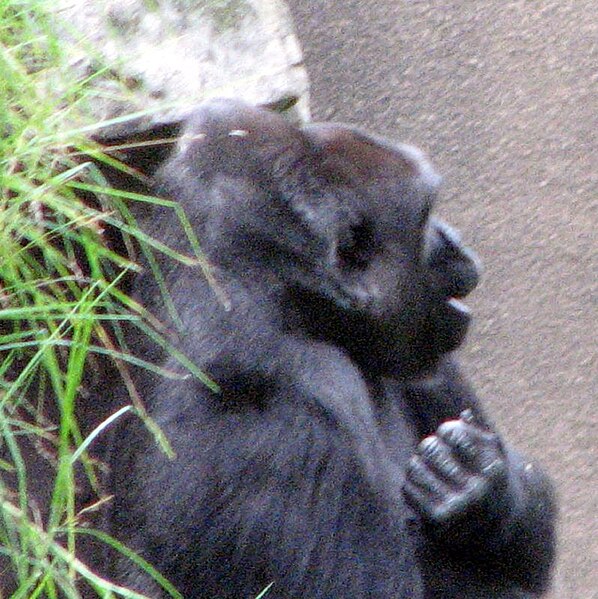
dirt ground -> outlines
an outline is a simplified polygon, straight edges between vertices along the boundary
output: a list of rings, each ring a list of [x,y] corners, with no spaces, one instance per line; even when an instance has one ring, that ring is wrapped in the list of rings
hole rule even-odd
[[[462,230],[465,239],[477,249],[486,266],[482,284],[468,302],[477,318],[462,357],[467,369],[507,438],[541,461],[556,481],[561,503],[559,560],[551,599],[596,599],[598,595],[598,389],[597,338],[598,210],[598,0],[489,0],[482,2],[455,0],[331,0],[324,2],[293,0],[291,6],[312,82],[313,119],[351,122],[426,149],[446,179],[439,212]]]

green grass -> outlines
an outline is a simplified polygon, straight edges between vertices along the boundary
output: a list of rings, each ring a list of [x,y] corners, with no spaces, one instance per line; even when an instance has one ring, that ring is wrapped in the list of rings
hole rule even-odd
[[[74,478],[78,463],[95,486],[99,467],[86,453],[91,443],[106,431],[107,421],[84,439],[77,423],[77,405],[84,376],[95,354],[114,360],[124,374],[128,362],[140,363],[122,345],[121,327],[125,322],[137,324],[141,334],[149,334],[166,345],[152,327],[146,313],[119,289],[119,281],[138,266],[130,259],[109,249],[104,232],[107,227],[119,228],[125,241],[140,248],[150,260],[154,252],[164,252],[187,263],[201,264],[201,255],[188,223],[176,205],[167,202],[178,215],[195,247],[195,257],[180,256],[140,232],[129,208],[131,202],[161,202],[165,201],[109,188],[98,165],[108,161],[114,168],[124,168],[82,134],[100,125],[89,121],[89,127],[75,129],[71,122],[85,122],[87,108],[95,92],[83,82],[70,82],[59,42],[42,0],[0,0],[0,568],[0,581],[7,578],[7,570],[16,578],[18,590],[12,597],[32,598],[79,597],[76,581],[85,578],[101,597],[142,597],[131,591],[117,587],[93,573],[93,565],[80,562],[77,548],[83,534],[96,536],[141,565],[174,597],[180,596],[158,573],[123,546],[107,536],[81,527],[82,515],[77,512]],[[56,461],[48,502],[40,512],[32,501],[33,473],[21,447],[26,439],[35,447],[43,445]],[[144,420],[167,452],[169,445],[145,413],[142,402],[131,388],[131,405],[121,407],[113,419],[133,409]],[[60,80],[61,97],[45,94],[40,83],[50,71]],[[206,379],[184,356],[175,354],[195,375]],[[92,205],[81,200],[83,193],[92,194],[98,201]],[[57,414],[53,420],[46,417],[48,411]]]
[[[132,411],[143,420],[165,452],[171,454],[168,441],[148,416],[126,370],[129,363],[151,369],[165,376],[175,375],[128,353],[123,337],[122,325],[135,326],[165,348],[188,371],[214,390],[214,384],[187,358],[161,338],[160,327],[145,310],[123,292],[121,281],[138,268],[134,255],[141,253],[152,269],[175,323],[177,317],[154,256],[157,252],[202,269],[208,281],[213,283],[190,224],[177,203],[110,187],[103,174],[102,165],[132,173],[88,137],[108,123],[94,121],[87,109],[94,101],[93,74],[85,81],[72,80],[54,23],[45,10],[55,0],[0,0],[0,599],[3,581],[10,577],[17,581],[13,599],[79,598],[82,579],[101,597],[140,598],[144,596],[106,581],[79,557],[81,540],[89,536],[123,554],[149,574],[171,597],[182,597],[166,579],[149,564],[118,541],[85,525],[86,514],[98,507],[77,505],[75,471],[82,472],[103,502],[98,485],[101,467],[87,452],[115,420]],[[77,421],[77,407],[84,398],[85,376],[99,359],[111,360],[120,374],[131,399],[84,437]],[[189,240],[190,256],[181,255],[145,234],[136,224],[131,204],[158,204],[172,208]],[[35,489],[40,487],[34,462],[52,457],[46,502],[41,506]],[[107,244],[106,230],[118,230],[128,252],[121,256]],[[55,94],[44,91],[50,73]],[[119,116],[113,123],[135,118],[139,114]],[[99,65],[97,75],[112,65]],[[258,597],[267,596],[269,586]]]

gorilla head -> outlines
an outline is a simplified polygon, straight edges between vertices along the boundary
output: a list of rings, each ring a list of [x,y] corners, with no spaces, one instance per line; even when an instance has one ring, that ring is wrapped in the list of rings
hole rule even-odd
[[[188,124],[177,153],[162,174],[166,182],[162,190],[181,200],[212,263],[244,278],[255,275],[276,290],[286,327],[298,327],[302,332],[346,349],[354,360],[369,372],[391,373],[402,378],[412,377],[433,366],[440,356],[459,346],[469,323],[468,309],[456,299],[466,295],[477,285],[478,267],[473,253],[462,246],[456,233],[440,221],[430,217],[440,179],[424,155],[411,146],[391,144],[344,125],[316,124],[297,129],[278,114],[230,100],[217,100],[203,105]]]

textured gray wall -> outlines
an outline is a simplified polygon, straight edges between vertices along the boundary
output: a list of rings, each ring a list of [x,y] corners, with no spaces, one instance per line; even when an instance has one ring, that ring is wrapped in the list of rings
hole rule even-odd
[[[557,482],[561,500],[561,547],[553,594],[554,599],[595,599],[598,585],[598,436],[596,339],[598,315],[596,308],[598,152],[598,2],[594,0],[485,0],[360,0],[294,0],[291,6],[312,82],[312,108],[314,119],[352,122],[415,144],[428,151],[446,178],[440,209],[479,252],[486,266],[481,288],[468,300],[477,318],[463,356],[466,367],[507,437],[542,461]]]

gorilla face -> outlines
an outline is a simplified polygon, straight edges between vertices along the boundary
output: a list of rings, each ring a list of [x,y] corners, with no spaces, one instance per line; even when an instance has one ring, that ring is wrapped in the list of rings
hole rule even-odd
[[[424,262],[426,269],[426,280],[429,287],[430,296],[433,300],[430,315],[432,327],[440,342],[439,350],[445,352],[456,348],[463,340],[470,320],[468,307],[459,299],[466,296],[477,286],[480,271],[478,257],[468,248],[462,245],[458,234],[449,225],[433,217],[429,222],[424,253]]]
[[[479,269],[475,255],[461,244],[458,234],[443,222],[430,216],[440,179],[424,155],[412,147],[390,144],[352,129],[333,125],[314,125],[306,129],[309,138],[315,143],[322,176],[335,186],[337,196],[351,214],[349,230],[341,231],[330,268],[338,273],[342,286],[354,299],[337,319],[335,325],[343,338],[342,343],[370,371],[385,371],[410,377],[433,365],[439,356],[456,348],[464,339],[470,319],[468,308],[457,298],[465,297],[477,284]],[[330,329],[319,319],[317,329]],[[338,190],[339,180],[345,184],[343,192]],[[324,310],[325,318],[330,319],[330,313]]]
[[[470,318],[467,308],[456,299],[465,296],[477,285],[478,269],[474,254],[462,245],[456,233],[441,221],[430,217],[440,179],[424,155],[413,147],[391,144],[344,125],[316,124],[299,129],[286,122],[279,114],[228,100],[205,104],[190,122],[179,147],[179,154],[169,162],[169,173],[177,173],[179,184],[171,177],[166,193],[181,198],[212,263],[247,280],[250,276],[271,282],[272,289],[277,290],[285,325],[345,349],[369,372],[385,372],[404,377],[416,376],[435,364],[439,356],[456,348],[464,338]]]

